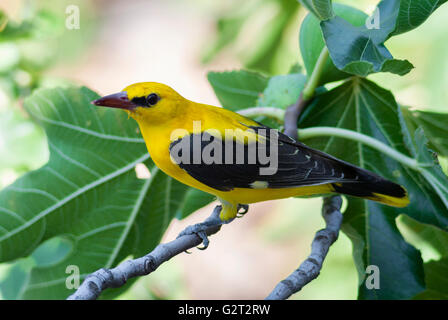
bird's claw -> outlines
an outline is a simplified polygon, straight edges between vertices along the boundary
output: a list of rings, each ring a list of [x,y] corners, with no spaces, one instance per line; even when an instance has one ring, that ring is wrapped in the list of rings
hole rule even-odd
[[[195,234],[200,238],[201,238],[203,246],[201,247],[196,247],[200,250],[204,250],[208,247],[209,243],[209,240],[205,230],[210,226],[203,223],[199,223],[192,226],[189,226],[182,231],[178,236],[177,238],[187,235],[190,235]],[[187,249],[185,252],[189,254],[190,253]]]
[[[205,231],[201,231],[196,234],[201,238],[203,246],[202,247],[198,246],[196,248],[200,250],[204,250],[208,248],[210,242],[207,235]]]
[[[196,247],[200,250],[204,250],[208,248],[210,242],[207,235],[206,230],[210,228],[215,226],[217,227],[222,225],[223,221],[219,217],[219,213],[221,210],[221,206],[217,206],[214,212],[215,213],[204,222],[193,225],[186,228],[179,234],[177,238],[185,235],[189,235],[196,234],[202,241],[202,247]],[[186,253],[190,253],[187,250]]]

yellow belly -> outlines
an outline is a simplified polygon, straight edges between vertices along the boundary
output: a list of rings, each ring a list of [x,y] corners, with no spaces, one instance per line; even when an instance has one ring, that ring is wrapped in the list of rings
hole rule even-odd
[[[219,197],[228,201],[228,199],[233,199],[237,203],[244,204],[248,204],[262,201],[271,200],[281,199],[296,196],[310,196],[320,194],[325,194],[333,192],[333,190],[330,184],[324,184],[326,185],[307,186],[303,187],[289,188],[279,188],[273,189],[269,188],[261,189],[237,188],[227,192],[221,192]]]

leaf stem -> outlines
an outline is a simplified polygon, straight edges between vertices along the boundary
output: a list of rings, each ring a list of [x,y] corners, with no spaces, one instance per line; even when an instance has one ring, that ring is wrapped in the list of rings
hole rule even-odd
[[[284,133],[289,136],[297,140],[298,140],[297,132],[298,126],[298,120],[300,116],[303,111],[307,106],[315,94],[315,90],[319,83],[320,78],[325,65],[329,54],[328,49],[324,46],[317,60],[313,70],[306,83],[304,88],[300,94],[298,100],[293,104],[286,109],[284,120]]]
[[[306,101],[311,99],[314,95],[315,90],[319,83],[320,77],[325,66],[329,54],[328,50],[326,46],[324,46],[320,54],[312,72],[302,92],[302,98]]]
[[[285,112],[283,109],[272,107],[265,106],[261,106],[259,107],[254,107],[245,109],[238,111],[238,113],[244,116],[249,117],[262,116],[266,116],[274,119],[280,122],[281,123],[283,123]]]
[[[377,150],[385,154],[403,164],[417,171],[421,171],[423,166],[414,159],[403,154],[380,141],[371,137],[355,131],[340,128],[330,127],[312,127],[310,128],[299,129],[299,135],[302,140],[324,136],[332,136],[349,139],[360,142]],[[238,112],[241,114],[250,117],[261,115],[267,116],[281,121],[284,117],[285,110],[271,107],[253,107]]]
[[[300,129],[300,137],[305,140],[316,137],[327,136],[331,136],[349,139],[362,143],[387,155],[397,161],[417,171],[421,171],[422,167],[416,160],[405,155],[394,149],[382,142],[369,136],[360,133],[355,131],[344,129],[332,127],[312,127],[310,128]]]

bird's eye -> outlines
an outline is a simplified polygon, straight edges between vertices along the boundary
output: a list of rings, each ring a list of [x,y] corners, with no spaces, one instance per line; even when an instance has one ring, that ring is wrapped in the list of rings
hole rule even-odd
[[[156,93],[152,93],[150,94],[146,97],[146,101],[149,107],[150,106],[154,106],[160,99],[160,98]]]

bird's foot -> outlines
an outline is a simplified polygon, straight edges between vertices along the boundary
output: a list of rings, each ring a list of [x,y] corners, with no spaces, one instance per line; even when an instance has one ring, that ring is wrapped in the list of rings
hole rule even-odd
[[[189,226],[180,233],[177,238],[186,235],[190,235],[195,234],[201,238],[203,246],[197,248],[201,250],[205,250],[209,245],[209,240],[207,234],[207,230],[212,229],[210,228],[215,228],[219,229],[223,223],[227,223],[232,220],[226,221],[222,221],[219,216],[222,208],[221,206],[216,206],[211,215],[203,222]],[[188,251],[185,252],[189,253]]]

